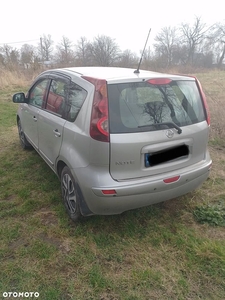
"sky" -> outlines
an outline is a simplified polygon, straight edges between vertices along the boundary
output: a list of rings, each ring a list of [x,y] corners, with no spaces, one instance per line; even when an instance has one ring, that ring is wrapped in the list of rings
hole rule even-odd
[[[150,48],[154,43],[154,38],[161,28],[171,26],[178,26],[182,23],[186,23],[193,24],[195,17],[201,17],[202,22],[211,25],[217,22],[225,23],[224,7],[222,0],[207,1],[197,0],[155,0],[113,0],[109,1],[97,0],[40,0],[36,1],[28,0],[1,0],[0,15],[0,47],[4,44],[10,44],[11,47],[20,48],[22,44],[28,43],[37,46],[42,36],[50,34],[55,45],[59,43],[63,36],[67,36],[75,45],[81,36],[86,37],[90,42],[95,37],[99,35],[107,35],[114,39],[122,51],[128,49],[138,54],[144,46],[150,27],[151,29],[150,38],[148,44]]]

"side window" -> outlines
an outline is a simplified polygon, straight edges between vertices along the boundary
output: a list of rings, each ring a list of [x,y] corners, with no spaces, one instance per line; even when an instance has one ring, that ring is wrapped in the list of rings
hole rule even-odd
[[[68,110],[67,120],[72,122],[75,121],[76,118],[80,110],[87,95],[87,91],[82,88],[76,84],[75,83],[71,83],[71,84],[67,86],[67,90]]]
[[[46,105],[46,110],[58,114],[62,116],[65,108],[65,99],[66,93],[65,95],[66,87],[65,89],[66,83],[60,80],[53,79],[51,82],[51,83],[47,100]]]
[[[31,89],[29,93],[29,104],[32,105],[39,107],[42,107],[42,105],[45,100],[45,98],[47,93],[47,89],[49,81],[48,79],[43,79],[45,80],[40,81],[34,85]]]

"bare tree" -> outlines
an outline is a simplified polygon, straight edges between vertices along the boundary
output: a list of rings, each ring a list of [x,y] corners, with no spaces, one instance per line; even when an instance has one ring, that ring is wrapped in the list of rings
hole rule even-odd
[[[1,61],[2,63],[7,69],[12,70],[19,65],[19,58],[20,60],[19,50],[15,49],[10,46],[6,44],[1,47],[0,46]]]
[[[154,124],[162,123],[163,119],[165,118],[165,114],[164,110],[166,106],[166,103],[159,101],[151,101],[153,102],[149,102],[145,103],[144,108],[143,114],[148,114],[150,119],[149,120],[153,121]]]
[[[207,37],[207,41],[208,41],[207,45],[209,48],[214,54],[214,55],[218,68],[221,68],[225,57],[225,24],[217,23],[211,29],[208,36]]]
[[[74,62],[75,56],[74,52],[72,49],[72,42],[67,37],[63,36],[62,39],[58,45],[56,46],[57,50],[56,55],[56,59],[60,64],[65,65],[70,65]]]
[[[12,47],[6,44],[5,44],[1,47],[0,48],[1,62],[4,67],[6,67],[7,64],[9,60],[10,54],[10,50],[11,52]]]
[[[20,60],[22,64],[23,64],[25,68],[30,68],[30,67],[37,59],[36,50],[34,46],[33,45],[25,44],[21,46],[20,52],[21,56]]]
[[[50,34],[46,35],[42,35],[44,36],[40,38],[39,51],[39,53],[41,56],[42,61],[50,61],[52,52],[53,52],[53,43],[54,43],[52,39]]]
[[[119,58],[118,62],[118,66],[123,67],[135,67],[133,68],[137,67],[138,63],[138,58],[136,54],[131,52],[131,51],[127,49],[128,50],[123,51]]]
[[[118,59],[119,52],[119,48],[115,41],[115,40],[108,36],[102,35],[96,37],[91,45],[91,53],[94,63],[95,64],[101,66],[112,66]]]
[[[4,62],[5,58],[4,57],[2,53],[1,55],[1,47],[0,50],[0,66],[4,66]]]
[[[81,38],[77,41],[75,54],[77,59],[78,65],[83,66],[93,65],[92,64],[91,59],[91,55],[90,48],[91,50],[91,45],[86,38],[87,37],[79,37]]]
[[[178,35],[178,31],[176,27],[165,27],[161,29],[161,31],[156,35],[155,39],[156,43],[155,46],[154,44],[155,50],[158,54],[158,55],[163,57],[165,61],[166,65],[166,67],[170,67],[172,64],[174,51],[176,50],[178,43],[179,39]]]
[[[143,68],[147,70],[148,70],[152,67],[152,63],[153,53],[151,50],[150,45],[149,47],[145,49],[143,56],[143,59],[141,64],[141,68]],[[140,51],[140,56],[138,58],[138,63],[141,57],[142,53],[143,50]]]
[[[202,22],[200,17],[196,17],[195,20],[194,24],[192,27],[190,24],[186,23],[182,23],[180,29],[182,33],[184,44],[185,42],[188,48],[188,52],[187,63],[193,64],[194,62],[194,55],[197,50],[198,52],[198,46],[202,43],[206,36],[206,34],[209,29],[206,25],[206,24]]]

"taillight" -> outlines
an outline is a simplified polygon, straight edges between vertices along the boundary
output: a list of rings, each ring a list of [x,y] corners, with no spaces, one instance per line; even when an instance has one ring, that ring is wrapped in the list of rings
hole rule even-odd
[[[172,80],[167,78],[155,78],[147,80],[148,83],[155,85],[165,85],[169,84]]]
[[[199,89],[199,93],[200,92],[203,103],[205,110],[206,116],[206,120],[207,122],[209,126],[210,124],[210,116],[209,109],[206,98],[205,93],[203,91],[201,84],[197,78],[193,76],[193,78],[195,78],[197,85]]]
[[[92,107],[90,126],[90,135],[93,139],[104,142],[109,142],[108,116],[108,106],[107,85],[106,80],[93,78],[92,77],[82,76],[84,79],[92,83],[95,87],[94,97]]]

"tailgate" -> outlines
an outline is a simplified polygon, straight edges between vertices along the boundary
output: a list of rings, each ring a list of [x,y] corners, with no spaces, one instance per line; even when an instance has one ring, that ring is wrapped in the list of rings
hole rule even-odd
[[[144,79],[140,82],[129,82],[108,84],[109,112],[110,146],[110,172],[112,177],[116,180],[123,180],[159,174],[176,170],[192,165],[200,161],[204,160],[207,147],[209,127],[206,118],[205,108],[197,85],[195,79],[190,79],[179,77],[177,80],[168,78],[152,79]]]
[[[181,136],[177,134],[176,130],[172,129],[153,132],[134,133],[124,134],[110,134],[110,175],[116,180],[123,180],[155,175],[162,173],[170,172],[176,170],[189,166],[205,159],[208,136],[208,126],[206,122],[202,122],[201,124],[189,126],[188,128],[183,128]]]

